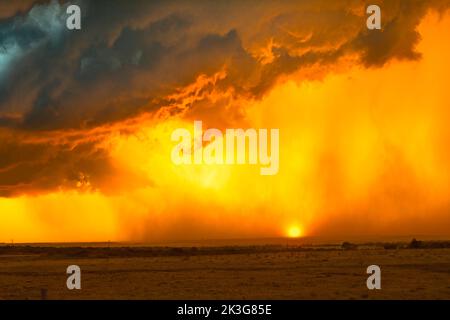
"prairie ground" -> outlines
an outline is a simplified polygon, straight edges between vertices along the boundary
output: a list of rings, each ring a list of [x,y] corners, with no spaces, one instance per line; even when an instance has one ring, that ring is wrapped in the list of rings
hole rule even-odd
[[[345,249],[339,246],[326,248],[288,248],[281,246],[266,246],[200,249],[196,248],[124,248],[120,247],[102,248],[54,248],[50,246],[0,249],[0,299],[216,299],[450,299],[450,248],[412,249],[408,248],[386,249],[380,246]],[[381,267],[381,290],[368,290],[366,286],[366,268],[373,263]],[[66,286],[66,267],[74,264],[80,266],[82,290],[68,290]]]

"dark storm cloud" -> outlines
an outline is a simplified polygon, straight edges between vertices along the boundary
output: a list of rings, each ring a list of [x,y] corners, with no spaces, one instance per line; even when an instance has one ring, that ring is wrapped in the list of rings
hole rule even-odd
[[[411,0],[409,1],[388,1],[382,2],[386,9],[382,14],[386,14],[387,21],[384,23],[383,30],[379,32],[371,32],[367,30],[361,30],[357,37],[348,43],[347,48],[361,53],[362,62],[367,66],[382,66],[392,58],[403,59],[416,59],[420,58],[420,53],[414,50],[420,39],[420,35],[416,29],[421,20],[428,10],[433,9],[442,12],[448,9],[450,1],[446,0],[425,1],[419,0]]]
[[[71,1],[81,6],[83,14],[82,31],[68,31],[65,27],[65,9],[69,2],[49,1],[22,1],[0,2],[0,126],[3,130],[38,135],[56,130],[84,130],[125,120],[143,112],[151,112],[169,104],[177,104],[168,97],[179,89],[192,83],[201,74],[212,75],[224,69],[227,76],[216,83],[217,88],[250,98],[260,98],[282,76],[313,65],[331,66],[344,56],[358,54],[364,66],[381,66],[393,59],[418,59],[420,54],[414,50],[420,36],[415,29],[429,8],[440,10],[448,7],[449,0],[410,0],[378,1],[383,9],[383,30],[370,32],[365,28],[366,17],[363,3],[357,0],[339,1],[330,0],[310,1],[149,1],[89,0]],[[95,182],[101,181],[108,171],[106,150],[96,148],[95,140],[70,148],[62,144],[50,146],[46,144],[29,146],[13,136],[9,136],[0,147],[0,158],[7,159],[0,163],[0,187],[5,195],[44,189],[56,188],[70,181],[78,183],[76,176],[81,172]],[[272,57],[272,61],[263,63],[259,54],[265,47]]]
[[[111,170],[106,154],[97,148],[95,148],[95,143],[91,142],[80,144],[72,148],[69,144],[61,145],[26,143],[22,143],[18,144],[14,138],[8,141],[4,135],[0,144],[0,153],[2,156],[0,162],[0,196],[9,196],[26,192],[33,193],[38,190],[41,191],[60,189],[70,189],[86,187],[86,183],[99,184],[102,177],[104,178]],[[88,172],[93,172],[97,173],[93,177],[89,177]]]
[[[228,73],[222,84],[233,87],[238,92],[258,96],[264,94],[282,74],[288,74],[316,63],[331,64],[346,54],[359,53],[365,66],[382,65],[393,58],[416,59],[419,55],[414,49],[419,38],[416,27],[428,8],[442,6],[449,1],[413,1],[399,0],[387,2],[383,31],[368,32],[365,27],[365,15],[359,16],[351,11],[364,8],[359,1],[348,1],[338,5],[330,1],[319,1],[313,5],[306,1],[273,3],[269,1],[254,11],[239,3],[217,3],[217,9],[203,2],[186,2],[110,1],[89,1],[79,2],[85,14],[82,31],[70,32],[64,29],[65,5],[54,2],[34,6],[28,13],[4,19],[0,24],[0,44],[3,48],[3,77],[0,83],[0,112],[22,114],[21,127],[25,129],[41,129],[82,128],[120,120],[142,112],[156,109],[161,106],[151,102],[158,101],[175,89],[193,82],[199,74],[212,74],[225,66]],[[265,46],[271,38],[277,45],[271,49],[275,59],[269,64],[261,65],[251,50],[260,44]],[[224,18],[214,25],[212,19],[217,14],[216,10],[223,10]]]

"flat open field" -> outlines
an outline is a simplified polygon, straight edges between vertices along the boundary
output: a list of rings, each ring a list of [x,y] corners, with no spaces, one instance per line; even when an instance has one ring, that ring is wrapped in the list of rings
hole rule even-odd
[[[379,244],[352,246],[288,246],[284,245],[177,248],[159,247],[125,247],[117,245],[83,247],[34,246],[0,246],[0,299],[42,299],[42,289],[46,299],[450,299],[450,249],[444,245],[412,248],[406,244]],[[80,265],[82,290],[67,290],[66,285],[66,267],[73,264]],[[366,267],[373,264],[380,265],[382,290],[368,290],[366,286]]]

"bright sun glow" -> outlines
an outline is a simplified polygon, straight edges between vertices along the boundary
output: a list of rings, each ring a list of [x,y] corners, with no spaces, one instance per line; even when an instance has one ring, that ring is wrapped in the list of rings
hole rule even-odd
[[[290,226],[287,233],[289,237],[294,238],[300,237],[302,234],[302,233],[301,229],[297,226]]]

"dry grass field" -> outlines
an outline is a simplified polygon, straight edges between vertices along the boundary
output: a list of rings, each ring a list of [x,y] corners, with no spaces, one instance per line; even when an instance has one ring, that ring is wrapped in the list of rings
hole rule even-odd
[[[406,244],[376,244],[355,246],[348,244],[333,246],[284,246],[280,245],[213,247],[190,248],[101,246],[82,247],[32,246],[0,246],[0,299],[41,299],[43,291],[46,299],[450,299],[450,249],[447,245],[410,247]],[[69,291],[66,287],[66,267],[73,264],[80,265],[82,273],[81,279],[82,289]],[[366,286],[366,267],[373,264],[380,265],[382,290],[368,290]]]

